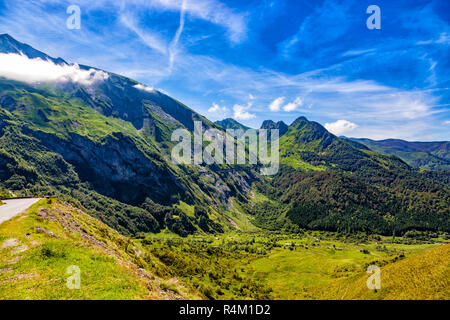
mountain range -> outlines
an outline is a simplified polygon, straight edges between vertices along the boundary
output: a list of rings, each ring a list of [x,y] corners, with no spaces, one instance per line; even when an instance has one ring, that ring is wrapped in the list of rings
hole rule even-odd
[[[420,142],[413,142],[397,139],[374,140],[365,138],[349,138],[342,136],[345,138],[357,142],[366,146],[372,150],[387,155],[394,155],[398,157],[414,168],[433,170],[450,170],[450,141]],[[260,128],[263,129],[278,129],[280,136],[285,134],[288,130],[289,126],[282,121],[276,123],[271,120],[264,120]],[[239,129],[246,130],[250,129],[232,118],[228,118],[223,120],[214,122],[226,129]]]
[[[176,165],[171,161],[170,152],[174,144],[171,140],[171,132],[179,127],[194,132],[194,121],[202,121],[204,129],[248,129],[233,118],[214,123],[170,96],[131,79],[89,66],[71,64],[60,58],[55,59],[6,35],[0,35],[0,53],[44,62],[82,76],[89,75],[88,80],[70,77],[60,81],[31,81],[7,75],[0,77],[0,188],[21,195],[54,195],[86,209],[88,213],[125,235],[169,230],[182,236],[195,233],[213,233],[240,228],[236,214],[260,228],[297,231],[303,228],[334,231],[397,234],[413,229],[450,231],[450,171],[417,170],[421,163],[403,160],[404,154],[391,155],[388,147],[376,148],[365,140],[354,140],[338,137],[329,132],[319,123],[300,117],[288,126],[282,122],[264,121],[262,129],[280,129],[280,171],[273,177],[262,177],[256,167],[251,165],[229,166],[224,171],[221,165]],[[417,144],[401,152],[422,152],[443,160],[448,158],[448,141],[446,147],[430,148]],[[249,205],[254,190],[271,200],[258,205]]]
[[[444,169],[449,171],[450,167],[450,141],[424,142],[410,142],[398,139],[388,139],[379,141],[368,139],[362,139],[352,138],[352,140],[362,143],[373,150],[382,153],[397,156],[413,167],[418,168],[434,170]]]

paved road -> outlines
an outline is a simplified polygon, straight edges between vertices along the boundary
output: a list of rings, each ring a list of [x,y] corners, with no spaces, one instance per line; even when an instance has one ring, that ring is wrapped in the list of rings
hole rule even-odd
[[[29,198],[25,199],[19,199],[3,200],[4,204],[5,205],[0,205],[0,224],[6,221],[23,212],[36,202],[40,200],[39,198]]]

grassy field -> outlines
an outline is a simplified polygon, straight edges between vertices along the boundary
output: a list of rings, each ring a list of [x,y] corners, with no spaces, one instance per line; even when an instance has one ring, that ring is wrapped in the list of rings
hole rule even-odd
[[[25,213],[0,225],[0,296],[4,299],[395,299],[449,299],[450,251],[448,236],[441,235],[425,240],[385,237],[361,234],[346,235],[327,232],[305,231],[298,233],[271,232],[249,227],[250,217],[243,215],[244,220],[239,220],[240,230],[216,235],[200,234],[183,238],[167,230],[158,234],[148,234],[137,239],[127,238],[81,211],[63,203],[50,199],[40,201]],[[382,286],[376,293],[366,287],[367,274],[365,269],[370,265],[381,266]],[[81,290],[67,289],[67,267],[77,265],[81,271]],[[255,194],[256,201],[267,201],[261,194]],[[180,207],[185,211],[191,210],[191,206],[181,203]],[[239,215],[239,209],[233,213]]]
[[[414,290],[405,291],[404,299],[426,298],[426,293],[434,290],[434,282],[440,283],[440,289],[436,289],[436,298],[450,297],[449,292],[441,294],[445,278],[450,276],[450,255],[442,255],[439,260],[434,260],[429,253],[449,247],[450,245],[442,245],[445,240],[441,239],[434,241],[410,241],[409,239],[385,237],[344,237],[329,233],[311,232],[301,235],[288,235],[259,231],[254,233],[235,232],[217,236],[189,237],[185,239],[154,235],[149,246],[150,250],[162,250],[163,254],[155,254],[161,257],[165,255],[170,256],[170,265],[179,270],[178,276],[198,287],[207,286],[211,291],[209,297],[216,299],[227,299],[265,297],[272,299],[341,299],[342,293],[332,293],[343,287],[342,283],[353,283],[355,279],[364,280],[358,283],[360,291],[351,295],[349,290],[342,299],[373,299],[373,291],[369,290],[365,283],[367,278],[366,269],[368,265],[378,265],[390,275],[388,279],[396,276],[390,269],[401,262],[414,267],[417,261],[425,261],[429,264],[437,264],[438,271],[434,272]],[[251,283],[252,292],[234,283],[236,277],[241,282]],[[197,273],[192,266],[198,267],[208,272]],[[377,294],[377,299],[389,298],[389,295]],[[385,280],[386,287],[391,287],[392,280]],[[405,280],[401,272],[398,276],[398,281]],[[182,253],[184,258],[177,256],[174,252]]]
[[[194,294],[175,279],[155,277],[148,272],[143,271],[139,268],[146,266],[149,271],[158,269],[157,260],[143,254],[140,248],[129,239],[122,236],[115,231],[79,210],[59,203],[55,204],[50,200],[42,200],[20,216],[4,223],[0,227],[0,298],[5,299],[156,299],[197,298],[198,296]],[[81,288],[72,290],[67,288],[66,283],[71,274],[67,274],[67,268],[73,265],[78,266],[80,270]],[[147,265],[155,263],[154,268]]]
[[[273,289],[273,299],[307,299],[312,297],[308,294],[308,289],[320,286],[326,288],[328,284],[333,283],[336,279],[349,277],[364,272],[367,265],[375,264],[379,261],[386,263],[395,258],[404,255],[408,256],[435,246],[427,244],[411,246],[388,245],[386,251],[378,251],[375,244],[354,244],[337,241],[319,241],[311,243],[292,240],[288,243],[288,248],[295,244],[294,249],[278,248],[274,249],[266,256],[251,263],[250,267],[253,272],[266,281],[268,286]]]
[[[380,290],[368,290],[366,284],[368,274],[360,273],[348,278],[332,282],[325,286],[320,286],[312,289],[307,292],[306,296],[311,299],[357,299],[378,300],[382,299],[393,300],[401,299],[408,300],[414,299],[427,300],[448,300],[450,297],[450,244],[436,247],[402,260],[396,261],[380,268]]]

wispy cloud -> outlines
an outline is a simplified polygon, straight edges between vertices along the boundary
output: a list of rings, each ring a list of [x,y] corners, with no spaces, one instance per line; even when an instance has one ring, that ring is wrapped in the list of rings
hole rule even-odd
[[[368,54],[371,54],[377,51],[377,49],[375,48],[370,48],[370,49],[352,50],[347,51],[342,54],[342,57],[357,56]]]
[[[450,36],[448,33],[444,32],[441,32],[438,39],[422,40],[415,43],[419,45],[438,44],[442,44],[446,45],[450,44]]]
[[[211,23],[219,25],[227,29],[230,40],[235,43],[242,41],[246,38],[247,27],[245,18],[245,14],[236,13],[221,2],[214,0],[156,0],[151,2],[145,1],[144,3],[158,8],[162,8],[166,10],[174,10],[178,11],[182,7],[183,7],[185,11],[194,17],[205,20]],[[185,2],[184,6],[180,5]]]
[[[339,2],[327,0],[321,6],[316,7],[315,11],[303,21],[297,33],[284,41],[279,46],[279,52],[282,57],[289,58],[299,50],[311,50],[337,38],[344,34],[348,29],[351,21],[349,18],[348,11],[351,6],[351,1],[341,1]]]
[[[433,122],[432,118],[445,110],[439,106],[439,100],[435,92],[427,90],[405,90],[380,84],[372,80],[351,80],[341,76],[332,77],[327,70],[321,70],[295,75],[290,75],[269,70],[255,71],[226,64],[218,60],[209,57],[195,56],[188,56],[178,67],[177,73],[189,75],[195,72],[198,76],[193,79],[187,77],[179,78],[187,87],[206,97],[210,96],[231,102],[238,97],[242,97],[235,113],[236,119],[251,120],[273,118],[266,115],[267,107],[263,108],[258,106],[268,106],[270,111],[280,111],[287,105],[286,111],[293,110],[294,117],[299,112],[324,123],[331,120],[344,118],[348,121],[362,124],[351,132],[359,137],[380,138],[388,138],[394,135],[406,139],[419,139],[430,128],[427,124]],[[250,90],[258,97],[251,112],[242,108],[248,102],[244,99]],[[292,97],[290,102],[286,103],[286,97]],[[301,108],[304,106],[314,106],[314,108]],[[212,91],[205,91],[201,88],[208,88]],[[258,126],[257,122],[251,124]],[[274,95],[279,98],[273,99]],[[243,115],[245,110],[248,114]]]
[[[153,49],[162,54],[167,55],[169,50],[168,51],[169,43],[157,33],[148,30],[144,30],[138,26],[136,21],[131,14],[123,14],[120,16],[120,20],[123,24],[125,26],[135,33],[147,46]]]
[[[175,56],[177,52],[177,45],[184,27],[185,21],[186,1],[188,0],[182,0],[181,4],[180,13],[180,19],[179,26],[172,41],[171,42],[169,48],[169,69],[172,70],[175,57]]]

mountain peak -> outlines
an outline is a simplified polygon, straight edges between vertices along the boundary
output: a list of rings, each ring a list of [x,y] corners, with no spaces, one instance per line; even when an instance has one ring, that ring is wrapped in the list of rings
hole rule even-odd
[[[271,120],[266,120],[262,122],[261,129],[265,129],[269,130],[274,129],[278,129],[279,131],[279,135],[281,136],[287,132],[288,128],[288,126],[282,121],[275,122]]]
[[[217,121],[214,123],[224,128],[225,129],[241,129],[245,131],[246,130],[250,129],[250,128],[231,118],[227,118],[220,121]]]
[[[13,37],[6,33],[2,34],[0,34],[0,39],[6,39],[14,41],[16,41]]]
[[[61,58],[54,58],[24,43],[19,42],[10,35],[6,33],[0,35],[0,53],[9,54],[9,53],[18,54],[22,54],[26,56],[31,59],[38,58],[45,60],[49,60],[56,64],[68,64]]]
[[[294,127],[298,127],[300,124],[303,125],[308,122],[310,121],[306,118],[307,117],[301,116],[299,117],[295,120],[292,122],[290,126]]]

